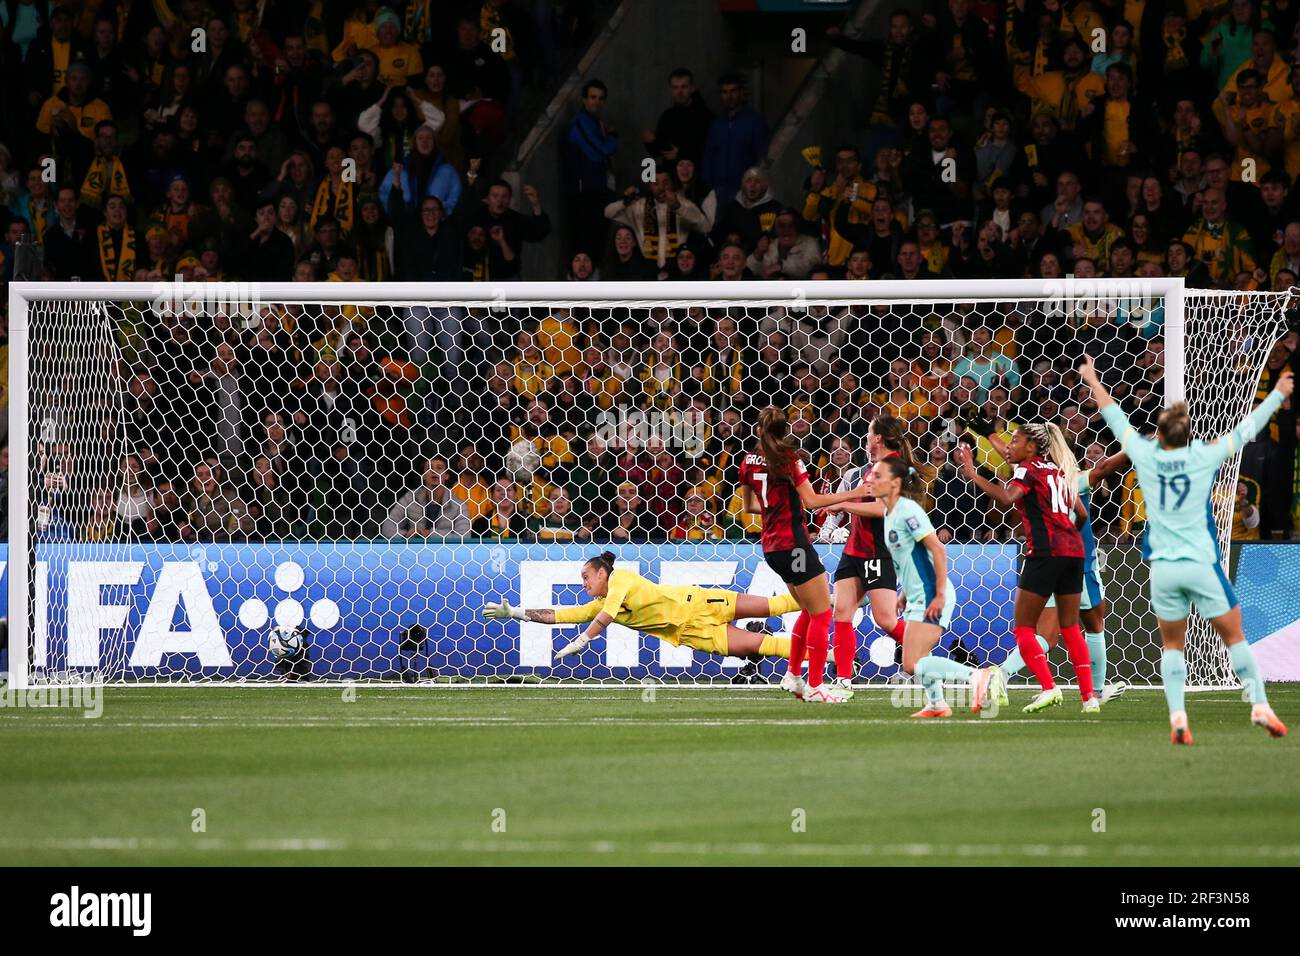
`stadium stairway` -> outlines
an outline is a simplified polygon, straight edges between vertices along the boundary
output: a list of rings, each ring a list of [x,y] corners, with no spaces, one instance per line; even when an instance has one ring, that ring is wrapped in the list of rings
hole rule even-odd
[[[800,206],[802,182],[810,170],[800,151],[813,144],[831,150],[842,141],[860,142],[866,130],[866,108],[878,80],[877,70],[863,59],[833,48],[825,36],[826,27],[839,24],[851,36],[883,35],[893,4],[880,0],[860,0],[845,20],[840,13],[724,14],[721,3],[698,0],[622,0],[597,18],[598,31],[542,107],[527,103],[511,141],[514,154],[502,175],[513,185],[517,203],[523,183],[536,185],[554,226],[549,238],[528,248],[524,278],[540,280],[562,278],[568,265],[564,257],[568,224],[561,188],[562,143],[586,80],[600,78],[610,89],[605,121],[620,134],[620,148],[613,168],[618,192],[640,179],[643,129],[654,126],[661,111],[668,106],[667,76],[680,65],[692,70],[708,105],[717,111],[716,83],[721,73],[736,72],[747,78],[750,105],[762,112],[773,132],[767,163],[776,195],[788,204]],[[792,30],[805,29],[808,54],[791,53]],[[920,13],[920,2],[903,2]],[[526,117],[536,116],[525,130]]]

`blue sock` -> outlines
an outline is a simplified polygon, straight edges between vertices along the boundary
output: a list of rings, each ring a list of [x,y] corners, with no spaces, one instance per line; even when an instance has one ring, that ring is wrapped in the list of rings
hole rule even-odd
[[[974,669],[946,658],[927,656],[918,662],[915,675],[920,679],[925,691],[928,705],[937,705],[944,702],[943,682],[946,678],[955,681],[969,681]]]
[[[1007,677],[1014,676],[1026,667],[1018,645],[1000,666]],[[1036,633],[1035,637],[1045,654],[1050,650],[1046,639]]]
[[[1085,633],[1086,644],[1088,648],[1092,669],[1092,674],[1094,690],[1100,693],[1105,686],[1107,667],[1107,648],[1104,632]]]
[[[1184,710],[1184,697],[1186,678],[1186,666],[1183,652],[1167,648],[1163,650],[1161,661],[1161,674],[1170,713]]]
[[[1252,704],[1263,704],[1267,703],[1264,681],[1258,670],[1256,659],[1247,641],[1243,640],[1229,647],[1229,655],[1233,669],[1249,696]]]

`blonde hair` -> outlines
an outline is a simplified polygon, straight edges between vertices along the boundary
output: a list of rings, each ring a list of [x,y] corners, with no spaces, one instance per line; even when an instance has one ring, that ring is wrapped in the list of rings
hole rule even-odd
[[[1179,401],[1162,410],[1157,417],[1157,429],[1162,445],[1171,448],[1181,448],[1189,444],[1191,439],[1191,421],[1187,403],[1183,401]]]
[[[1038,447],[1040,452],[1056,464],[1062,471],[1065,477],[1068,501],[1072,504],[1077,495],[1079,470],[1078,462],[1064,434],[1058,426],[1049,422],[1041,422],[1022,426],[1027,435]]]

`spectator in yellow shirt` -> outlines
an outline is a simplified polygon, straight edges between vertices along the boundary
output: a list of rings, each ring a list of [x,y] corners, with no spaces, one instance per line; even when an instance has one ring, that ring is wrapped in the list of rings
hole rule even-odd
[[[343,24],[344,31],[342,40],[331,53],[334,63],[341,63],[356,55],[360,50],[369,48],[378,42],[376,27],[379,14],[387,9],[380,0],[365,0],[363,6],[350,14]]]
[[[680,517],[670,533],[670,538],[674,540],[698,541],[703,540],[722,540],[725,536],[724,531],[713,515],[709,513],[706,499],[699,492],[691,491],[685,500],[685,513]]]
[[[389,8],[384,8],[374,17],[374,42],[362,43],[362,47],[373,53],[379,61],[378,79],[385,84],[404,87],[415,78],[422,78],[424,67],[419,47],[414,44],[401,41],[401,23],[397,12]]]
[[[68,66],[65,86],[43,103],[36,124],[38,131],[57,140],[59,136],[76,132],[93,141],[95,137],[95,128],[98,123],[112,118],[111,110],[104,101],[91,95],[92,70],[86,62],[78,61]]]
[[[1237,94],[1225,89],[1213,103],[1213,111],[1227,141],[1236,150],[1231,165],[1231,179],[1241,181],[1253,163],[1252,182],[1257,182],[1270,168],[1268,156],[1277,154],[1282,148],[1285,119],[1277,105],[1268,100],[1263,90],[1263,76],[1255,69],[1245,69],[1237,75]]]
[[[514,369],[513,389],[523,399],[531,400],[544,393],[556,370],[546,362],[544,355],[533,334],[525,330],[520,332],[516,339],[517,354],[511,362]]]
[[[742,485],[737,483],[734,491],[727,504],[726,511],[728,516],[738,531],[747,536],[758,536],[762,531],[762,515],[746,512]]]
[[[1121,487],[1121,533],[1131,540],[1139,540],[1145,531],[1146,515],[1143,495],[1137,480],[1137,471],[1131,469],[1123,477]]]
[[[1067,41],[1063,51],[1064,70],[1044,72],[1032,77],[1027,67],[1015,67],[1014,80],[1017,89],[1031,98],[1031,114],[1044,113],[1058,119],[1063,130],[1074,131],[1084,106],[1105,92],[1105,81],[1089,69],[1090,54],[1083,41],[1076,36]]]
[[[571,310],[557,308],[539,322],[534,334],[534,339],[540,348],[545,361],[553,367],[555,374],[560,374],[578,369],[580,356],[577,344],[580,331],[577,322],[573,319]]]
[[[474,528],[481,528],[490,516],[493,509],[490,490],[479,472],[471,467],[469,462],[463,461],[455,484],[452,488],[452,494],[462,502]]]
[[[1258,506],[1260,491],[1259,484],[1249,477],[1242,476],[1237,483],[1233,509],[1232,540],[1247,541],[1260,541],[1261,516]]]
[[[1124,236],[1123,230],[1111,223],[1104,202],[1096,198],[1085,201],[1081,221],[1069,227],[1065,231],[1070,245],[1071,259],[1088,258],[1097,263],[1109,263],[1111,246]]]
[[[939,226],[934,213],[928,210],[923,210],[916,217],[916,233],[924,265],[936,276],[946,275],[951,248],[941,240]]]
[[[861,176],[861,162],[857,148],[851,145],[843,145],[836,152],[836,178],[828,183],[828,172],[824,169],[817,169],[811,174],[803,211],[804,221],[829,224],[830,238],[827,254],[827,263],[835,268],[845,264],[854,244],[834,228],[835,218],[842,204],[849,203],[848,220],[849,224],[862,224],[870,221],[878,187]]]
[[[1291,97],[1290,79],[1292,68],[1282,57],[1277,56],[1277,41],[1273,32],[1267,29],[1257,29],[1252,40],[1252,57],[1240,64],[1235,74],[1224,89],[1239,93],[1242,74],[1252,70],[1260,75],[1265,99],[1277,107]]]
[[[1251,240],[1245,228],[1226,218],[1226,200],[1223,190],[1208,187],[1202,194],[1201,216],[1184,235],[1183,241],[1192,248],[1194,259],[1205,264],[1210,280],[1216,288],[1229,288],[1237,274],[1243,271],[1252,272],[1256,267]]]
[[[645,396],[652,401],[663,392],[674,392],[680,388],[685,371],[675,344],[672,335],[666,332],[660,332],[653,337],[646,363],[640,371],[639,376]]]

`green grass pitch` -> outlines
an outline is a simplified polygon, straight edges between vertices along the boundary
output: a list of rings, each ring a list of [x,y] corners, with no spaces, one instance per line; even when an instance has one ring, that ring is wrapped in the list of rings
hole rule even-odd
[[[77,709],[0,709],[1,864],[811,864],[1295,865],[1300,859],[1300,739],[1275,740],[1251,724],[1238,692],[1188,695],[1195,747],[1171,747],[1163,698],[1158,692],[1131,692],[1096,719],[1083,719],[1072,691],[1064,707],[1030,719],[1018,711],[1030,694],[1020,689],[995,720],[958,712],[951,721],[911,721],[884,688],[866,689],[844,707],[804,705],[776,690],[728,689],[471,688],[358,686],[350,703],[339,688],[107,688],[100,719],[86,719]],[[1274,685],[1269,696],[1282,719],[1300,725],[1300,686]]]

